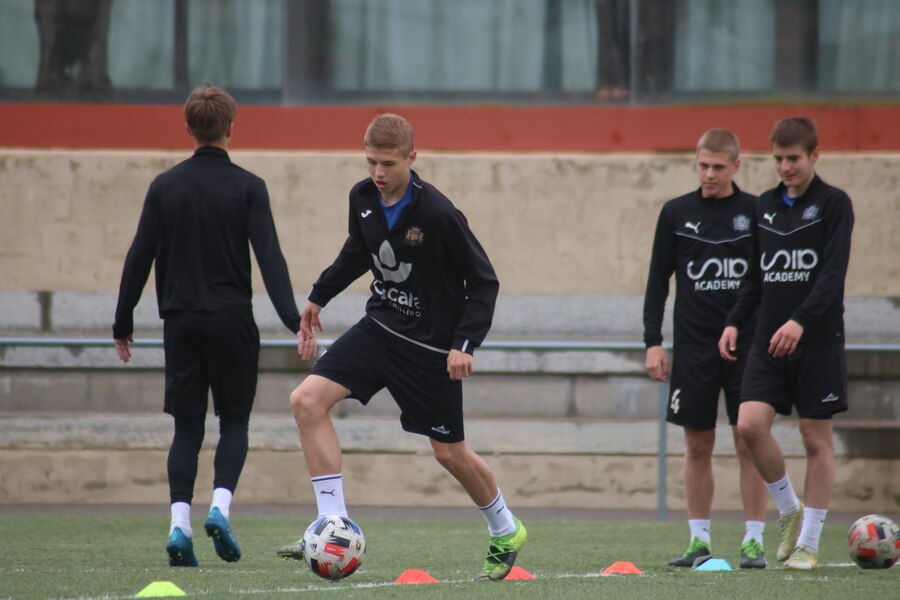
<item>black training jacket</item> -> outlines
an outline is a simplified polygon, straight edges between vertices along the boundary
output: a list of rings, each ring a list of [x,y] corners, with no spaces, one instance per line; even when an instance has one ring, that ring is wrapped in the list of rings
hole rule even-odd
[[[724,198],[703,198],[700,189],[669,201],[662,207],[657,224],[644,301],[644,340],[646,347],[660,345],[663,338],[661,330],[665,305],[669,290],[669,280],[674,272],[676,281],[673,342],[681,346],[715,346],[721,335],[728,314],[737,299],[739,291],[749,270],[752,238],[751,225],[757,197],[743,192],[734,184],[734,194]]]
[[[121,339],[133,334],[133,313],[155,260],[155,279],[160,316],[164,318],[169,311],[199,311],[252,312],[252,299],[250,245],[252,245],[266,289],[281,320],[292,332],[298,332],[300,320],[285,260],[279,245],[266,187],[263,180],[231,162],[225,149],[206,146],[197,149],[191,157],[156,177],[147,193],[135,237],[124,264],[113,330],[114,338]]]
[[[726,322],[742,331],[747,328],[747,317],[759,305],[756,339],[768,341],[777,329],[790,319],[805,327],[800,342],[809,343],[844,342],[843,303],[845,278],[848,267],[854,218],[851,201],[845,192],[826,183],[816,175],[806,192],[789,208],[782,199],[783,183],[760,196],[754,220],[754,259],[747,282]]]
[[[393,333],[433,350],[445,352],[452,348],[470,353],[483,341],[491,325],[499,284],[493,268],[484,250],[471,231],[463,214],[435,187],[421,180],[414,173],[413,196],[393,230],[388,232],[377,189],[371,179],[362,180],[352,188],[349,195],[349,235],[333,264],[323,271],[308,298],[312,302],[322,307],[368,270],[374,278],[370,286],[371,295],[366,305],[366,314]]]

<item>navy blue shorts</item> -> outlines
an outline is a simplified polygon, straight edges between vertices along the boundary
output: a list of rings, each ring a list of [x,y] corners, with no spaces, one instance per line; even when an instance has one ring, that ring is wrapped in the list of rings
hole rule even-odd
[[[708,347],[686,346],[675,345],[673,355],[667,412],[667,421],[686,428],[698,430],[710,430],[716,427],[720,391],[724,391],[726,412],[730,426],[736,425],[740,400],[741,382],[743,370],[747,359],[748,349],[739,348],[737,354],[738,362],[730,362],[722,359],[715,344]]]
[[[769,355],[767,344],[754,344],[748,359],[741,392],[742,401],[760,401],[771,405],[778,414],[790,415],[794,406],[801,418],[828,419],[833,415],[848,410],[847,372],[845,351],[843,343],[809,344],[799,343],[793,355],[776,359]]]
[[[417,344],[388,331],[370,318],[366,317],[337,339],[331,347],[317,360],[311,372],[341,385],[349,390],[349,396],[366,405],[373,395],[386,387],[401,410],[401,425],[406,431],[427,436],[438,441],[450,443],[464,440],[462,397],[462,382],[451,380],[447,371],[447,354]]]
[[[199,416],[207,413],[209,392],[212,391],[215,414],[236,415],[246,414],[251,411],[256,393],[260,343],[258,330],[252,314],[233,312],[191,312],[173,311],[164,315],[164,343],[166,383],[164,409],[166,413],[179,416]]]

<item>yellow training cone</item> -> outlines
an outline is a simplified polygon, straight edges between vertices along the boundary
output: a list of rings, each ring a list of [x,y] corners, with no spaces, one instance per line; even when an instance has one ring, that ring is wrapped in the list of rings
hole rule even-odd
[[[171,597],[178,596],[186,596],[185,592],[172,582],[168,581],[154,581],[139,592],[135,597],[140,598]]]

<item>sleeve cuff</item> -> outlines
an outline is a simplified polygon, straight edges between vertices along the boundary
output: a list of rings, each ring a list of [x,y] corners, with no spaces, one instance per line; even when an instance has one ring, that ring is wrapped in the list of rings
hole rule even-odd
[[[307,298],[309,301],[315,304],[320,307],[324,307],[332,299],[319,292],[314,287],[309,294]]]
[[[452,349],[460,351],[468,354],[473,356],[476,345],[470,340],[462,337],[458,337],[454,339]]]
[[[659,337],[645,337],[644,339],[645,349],[648,349],[652,347],[658,346],[662,346],[663,340],[661,336]]]
[[[112,328],[113,339],[125,339],[133,334],[133,326],[122,325],[118,324],[114,324]]]

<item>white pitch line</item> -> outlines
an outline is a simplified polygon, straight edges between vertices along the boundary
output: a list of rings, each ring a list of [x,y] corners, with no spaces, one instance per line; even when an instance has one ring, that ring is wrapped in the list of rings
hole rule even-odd
[[[301,587],[281,587],[269,589],[230,589],[229,593],[245,595],[280,593],[296,593],[339,592],[348,589],[370,589],[401,585],[432,585],[430,584],[398,584],[394,581],[363,582],[337,586],[333,584],[311,584]],[[655,577],[658,573],[644,572],[640,574],[613,575],[605,575],[600,572],[593,573],[567,573],[535,575],[535,579],[562,579],[585,578],[618,577]],[[133,595],[123,596],[115,596],[106,595],[98,597],[78,597],[82,600],[125,600],[133,598]],[[437,584],[448,584],[455,585],[467,583],[477,583],[471,579],[447,579],[438,580]],[[841,563],[824,563],[822,567],[837,568],[857,567],[856,563],[849,562]],[[795,576],[814,575],[816,571],[810,572],[792,571],[784,570],[785,575]],[[218,593],[210,590],[190,591],[191,595],[203,596]],[[514,580],[510,583],[529,580]]]

